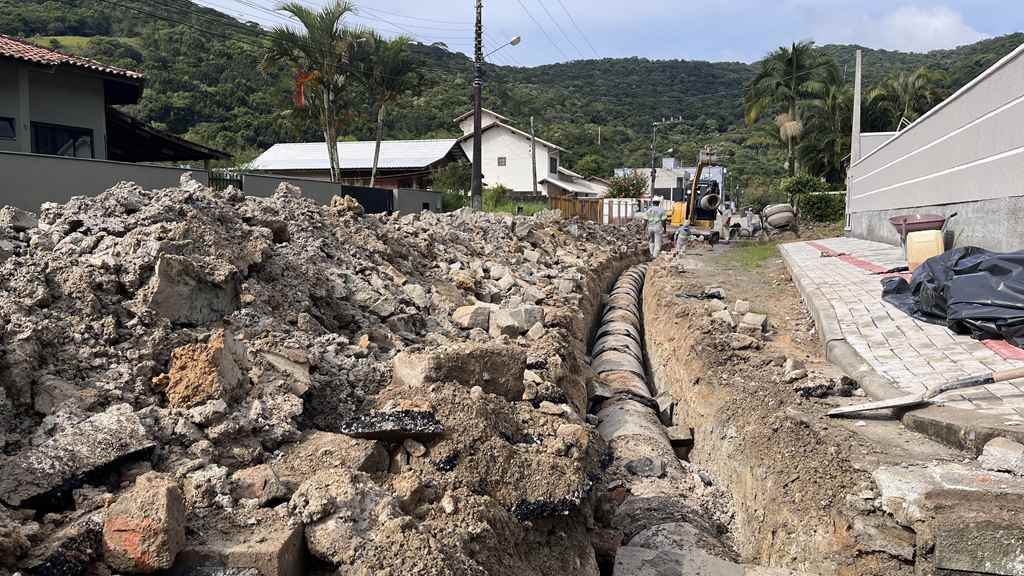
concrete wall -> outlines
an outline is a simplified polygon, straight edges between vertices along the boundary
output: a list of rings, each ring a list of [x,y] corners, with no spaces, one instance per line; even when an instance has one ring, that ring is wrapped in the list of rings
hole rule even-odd
[[[394,205],[396,210],[402,214],[417,213],[424,210],[425,205],[427,210],[434,212],[440,212],[442,209],[441,193],[432,191],[407,189],[398,189],[394,191]]]
[[[500,185],[518,192],[532,192],[533,188],[531,146],[530,139],[512,131],[501,127],[495,127],[483,133],[482,140],[482,168],[484,184],[489,186]],[[559,151],[551,149],[537,141],[536,150],[537,176],[538,182],[549,175],[550,157],[559,157]],[[460,144],[472,162],[473,144],[471,139]],[[498,166],[498,157],[505,157],[507,161],[504,167]],[[543,185],[538,184],[538,190],[543,189]]]
[[[279,185],[283,182],[288,182],[302,189],[303,195],[312,199],[321,204],[329,204],[333,196],[339,195],[339,185],[331,182],[317,179],[300,178],[291,176],[243,174],[243,191],[248,196],[269,197],[273,195]]]
[[[865,155],[869,154],[880,147],[886,142],[897,134],[897,132],[878,132],[876,133],[864,133],[860,134],[861,148],[861,154]]]
[[[946,249],[963,246],[979,246],[993,251],[1008,252],[1024,249],[1024,196],[1014,196],[980,201],[919,207],[914,212],[924,214],[939,214],[947,217],[954,212],[958,215],[949,221],[945,238]],[[899,235],[887,219],[893,216],[908,214],[907,209],[892,209],[887,210],[852,213],[850,234],[857,237],[899,245]]]
[[[16,118],[16,140],[0,140],[0,151],[31,152],[31,122],[42,122],[92,130],[94,159],[103,159],[107,158],[106,141],[106,114],[104,81],[99,77],[63,68],[57,73],[51,73],[46,69],[25,64],[5,61],[0,63],[0,116]]]
[[[958,245],[969,243],[996,250],[1024,248],[1024,225],[1020,224],[1020,208],[1024,194],[1024,94],[1024,49],[1023,45],[896,136],[888,139],[851,166],[848,179],[851,232],[857,236],[878,240],[894,241],[895,233],[887,229],[886,217],[899,214],[961,212],[960,217],[954,221]]]
[[[131,181],[147,189],[171,187],[177,185],[182,174],[190,170],[197,181],[208,183],[208,174],[204,171],[150,165],[10,152],[0,152],[0,205],[12,205],[30,211],[37,211],[43,202],[65,202],[75,196],[99,194],[121,181]]]

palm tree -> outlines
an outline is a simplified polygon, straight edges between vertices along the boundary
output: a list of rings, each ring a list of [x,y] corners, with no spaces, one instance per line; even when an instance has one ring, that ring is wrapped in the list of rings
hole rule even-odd
[[[270,45],[261,64],[264,71],[278,61],[286,62],[294,68],[296,79],[295,105],[304,108],[309,86],[308,97],[316,105],[328,153],[332,181],[337,182],[339,178],[339,162],[337,149],[338,119],[346,76],[346,72],[358,34],[343,25],[344,17],[354,12],[354,5],[346,0],[335,0],[317,12],[297,2],[283,4],[278,9],[288,13],[301,23],[304,30],[299,31],[284,27],[275,27],[270,34]]]
[[[366,36],[368,47],[364,55],[358,59],[359,74],[367,88],[376,115],[376,139],[370,184],[372,188],[375,182],[384,127],[385,108],[414,86],[419,81],[415,73],[415,64],[408,50],[409,38],[400,36],[388,41],[372,31]]]
[[[923,67],[909,74],[903,72],[888,78],[868,93],[866,102],[868,107],[887,124],[886,128],[892,130],[900,130],[905,123],[910,123],[916,120],[941,100],[941,95],[938,85],[945,77],[941,73],[933,72]]]
[[[745,114],[748,125],[753,125],[765,113],[772,111],[782,111],[776,118],[781,135],[787,142],[787,165],[790,176],[795,174],[794,142],[802,132],[801,103],[812,97],[820,82],[818,78],[824,70],[835,66],[835,62],[816,52],[813,41],[794,42],[790,47],[780,47],[768,55],[761,63],[761,70],[747,88],[745,99]]]
[[[805,138],[800,142],[797,152],[802,165],[812,175],[823,177],[830,183],[836,186],[841,186],[845,179],[844,161],[849,153],[852,124],[853,95],[851,86],[846,85],[836,67],[826,72],[820,84],[816,89],[816,97],[807,101],[805,109]]]

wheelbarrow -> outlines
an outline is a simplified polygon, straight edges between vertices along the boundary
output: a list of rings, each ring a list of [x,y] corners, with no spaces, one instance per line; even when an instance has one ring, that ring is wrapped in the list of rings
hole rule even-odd
[[[947,217],[941,215],[931,214],[920,214],[896,216],[890,218],[889,221],[896,229],[900,235],[901,247],[903,254],[905,260],[907,256],[907,235],[913,232],[933,230],[940,230],[944,235],[948,222],[959,213],[955,212]]]

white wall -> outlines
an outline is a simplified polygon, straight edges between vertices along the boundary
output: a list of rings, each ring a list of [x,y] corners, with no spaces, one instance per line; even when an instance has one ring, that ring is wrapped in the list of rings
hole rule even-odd
[[[1022,46],[900,133],[861,158],[849,171],[849,211],[853,214],[875,211],[934,206],[1024,195],[1024,51]]]
[[[472,133],[474,129],[474,117],[471,115],[460,121],[459,126],[464,135]],[[500,121],[500,119],[494,114],[484,110],[485,111],[481,111],[481,126],[485,127],[493,123]]]
[[[533,186],[530,139],[502,127],[495,127],[483,133],[481,145],[482,149],[482,171],[485,185],[501,185],[518,192],[532,192]],[[559,151],[551,149],[538,141],[536,147],[537,177],[538,182],[549,175],[550,157],[559,157]],[[460,143],[472,162],[473,156],[473,143],[471,138]],[[504,167],[498,166],[498,157],[505,157],[507,161]],[[543,185],[538,184],[538,190],[544,190]]]
[[[886,142],[897,134],[899,132],[876,132],[874,133],[864,133],[860,134],[861,148],[861,154],[865,155],[869,154],[880,147]]]

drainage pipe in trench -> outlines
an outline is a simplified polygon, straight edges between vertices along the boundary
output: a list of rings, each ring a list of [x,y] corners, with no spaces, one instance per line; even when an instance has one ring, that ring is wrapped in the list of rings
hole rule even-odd
[[[601,515],[607,531],[595,545],[603,575],[630,575],[646,567],[652,569],[665,562],[681,568],[679,574],[702,573],[717,570],[721,573],[743,573],[734,553],[720,541],[726,527],[703,516],[683,501],[692,493],[694,469],[677,457],[676,449],[688,441],[671,422],[671,411],[662,410],[656,398],[658,387],[653,385],[645,368],[642,297],[647,263],[630,267],[619,277],[607,298],[591,351],[591,366],[595,375],[589,389],[590,412],[597,415],[599,433],[608,443],[611,453],[608,475],[608,490]]]

